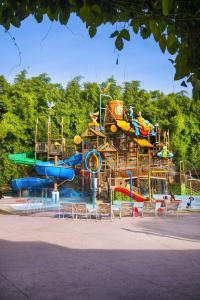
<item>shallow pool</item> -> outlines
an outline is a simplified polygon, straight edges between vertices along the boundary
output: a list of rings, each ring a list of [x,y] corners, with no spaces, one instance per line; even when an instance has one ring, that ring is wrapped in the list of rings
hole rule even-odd
[[[185,209],[187,205],[187,204],[189,201],[189,195],[175,195],[175,199],[177,200],[181,200],[180,204],[179,205],[179,209]],[[200,209],[200,196],[193,196],[194,200],[193,202],[192,200],[191,207],[189,208],[196,209]],[[158,194],[153,196],[154,199],[159,199],[159,200],[163,199],[164,195],[162,194]],[[167,197],[170,199],[170,196]]]

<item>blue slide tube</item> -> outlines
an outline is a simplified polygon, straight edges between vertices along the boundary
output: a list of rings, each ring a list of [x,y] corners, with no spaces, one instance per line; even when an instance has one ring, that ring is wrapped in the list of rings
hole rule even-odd
[[[70,168],[68,168],[61,166],[55,166],[51,164],[53,163],[48,162],[44,162],[42,163],[36,164],[35,168],[38,175],[50,176],[57,177],[60,179],[68,180],[72,180],[74,179],[75,173],[74,169]]]
[[[30,177],[26,178],[21,178],[12,180],[10,184],[12,189],[15,190],[25,189],[27,188],[34,187],[49,186],[53,184],[53,180],[49,178],[43,179],[38,178],[34,177]]]

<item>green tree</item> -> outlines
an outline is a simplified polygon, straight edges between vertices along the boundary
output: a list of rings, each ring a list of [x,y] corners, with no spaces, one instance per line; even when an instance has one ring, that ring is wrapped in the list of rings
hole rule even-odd
[[[12,24],[17,27],[21,27],[21,22],[30,15],[33,15],[38,23],[42,22],[44,15],[47,15],[51,21],[57,21],[64,25],[68,23],[70,15],[74,12],[85,24],[91,38],[95,36],[98,27],[104,24],[109,23],[115,26],[115,31],[109,36],[115,39],[115,46],[120,52],[123,48],[125,43],[131,40],[131,33],[140,34],[143,39],[147,39],[152,35],[162,52],[168,51],[171,55],[175,55],[175,58],[171,59],[176,71],[175,76],[175,80],[185,78],[181,85],[187,86],[187,82],[191,82],[194,87],[194,97],[198,100],[200,93],[200,64],[199,55],[200,41],[199,37],[200,19],[200,2],[192,0],[185,1],[181,0],[158,0],[106,1],[93,0],[87,1],[70,0],[66,1],[39,0],[25,1],[18,6],[16,1],[10,0],[5,0],[1,3],[0,10],[0,23],[7,31]]]
[[[25,81],[27,76],[27,72],[28,74],[27,70],[22,70],[20,73],[15,76],[14,81],[16,83],[21,83]]]
[[[9,96],[10,86],[9,84],[4,77],[4,76],[1,75],[0,78],[0,120],[1,120],[3,116],[6,112],[10,110],[10,105]]]
[[[53,83],[47,74],[41,74],[38,76],[30,78],[21,76],[21,72],[15,77],[19,79],[10,85],[3,76],[0,76],[0,180],[0,184],[8,183],[13,178],[17,178],[21,176],[25,176],[30,173],[31,169],[23,166],[18,166],[11,164],[6,157],[10,153],[28,152],[34,149],[34,134],[36,118],[39,118],[38,131],[39,135],[38,137],[39,141],[47,141],[47,130],[48,116],[51,114],[53,134],[55,136],[59,134],[61,130],[61,120],[64,119],[64,135],[68,144],[72,143],[74,135],[84,132],[90,119],[89,113],[98,111],[99,107],[99,101],[100,89],[98,84],[94,82],[89,82],[81,84],[81,77],[76,77],[70,81],[65,89],[59,84]],[[138,110],[142,112],[143,117],[154,124],[158,122],[162,131],[170,130],[170,146],[175,154],[174,161],[177,167],[180,160],[187,160],[198,169],[200,166],[200,148],[199,144],[200,136],[200,100],[194,101],[187,97],[184,91],[177,93],[173,93],[166,95],[158,91],[147,91],[141,88],[138,80],[126,82],[120,87],[112,76],[103,83],[109,88],[105,93],[112,95],[116,99],[123,99],[127,108],[134,106],[134,116],[137,117]],[[50,111],[47,105],[47,101],[54,102],[55,106]],[[109,99],[105,98],[104,106]]]

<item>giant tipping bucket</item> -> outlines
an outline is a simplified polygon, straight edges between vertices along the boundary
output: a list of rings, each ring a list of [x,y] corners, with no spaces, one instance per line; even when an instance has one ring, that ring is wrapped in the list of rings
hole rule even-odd
[[[124,102],[120,100],[113,100],[108,102],[109,114],[110,120],[123,120],[123,106]]]

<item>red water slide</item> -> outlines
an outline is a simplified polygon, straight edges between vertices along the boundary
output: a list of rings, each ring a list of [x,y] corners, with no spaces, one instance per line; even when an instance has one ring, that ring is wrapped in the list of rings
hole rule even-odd
[[[130,194],[130,190],[129,190],[125,188],[120,187],[116,187],[114,190],[118,192],[120,192],[130,197],[131,196],[133,200],[137,201],[138,202],[145,202],[143,201],[147,200],[147,198],[139,194],[134,191]]]

